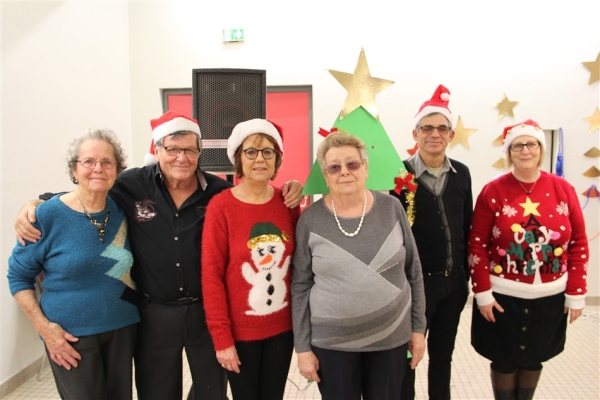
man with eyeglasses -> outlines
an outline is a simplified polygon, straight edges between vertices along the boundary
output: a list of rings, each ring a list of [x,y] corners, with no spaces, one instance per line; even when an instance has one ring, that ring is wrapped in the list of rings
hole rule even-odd
[[[201,170],[198,164],[201,147],[201,135],[197,120],[169,111],[159,118],[151,121],[153,140],[150,151],[145,158],[146,167],[128,169],[119,175],[109,194],[126,212],[134,262],[132,273],[141,297],[140,308],[141,321],[139,325],[135,354],[135,368],[137,395],[139,400],[154,399],[182,399],[182,353],[185,349],[194,388],[187,398],[202,399],[225,399],[227,390],[226,375],[215,356],[213,344],[207,329],[202,299],[200,269],[202,232],[206,207],[211,198],[232,185],[226,181]],[[26,228],[28,214],[34,218],[35,211],[25,207],[20,213],[16,225],[19,240],[23,243],[23,238],[35,242],[40,233]],[[300,203],[302,187],[298,181],[284,184],[285,205],[295,207]]]
[[[428,374],[428,393],[430,399],[450,399],[451,363],[460,316],[468,296],[467,242],[473,207],[470,171],[467,166],[446,156],[446,149],[454,136],[452,115],[448,107],[450,91],[440,84],[431,99],[423,103],[414,119],[413,137],[419,146],[417,152],[403,162],[409,173],[413,174],[417,188],[413,198],[405,191],[390,193],[399,199],[414,221],[411,227],[415,238],[422,266],[426,299],[427,337],[429,359]],[[401,399],[415,399],[415,371],[409,369],[404,379]]]

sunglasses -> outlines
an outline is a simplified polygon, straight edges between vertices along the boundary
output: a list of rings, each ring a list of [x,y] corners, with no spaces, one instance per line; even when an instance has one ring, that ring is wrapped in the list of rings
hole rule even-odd
[[[327,173],[328,174],[332,175],[339,174],[342,170],[342,165],[338,164],[334,164],[327,166],[325,169]],[[359,169],[362,165],[364,163],[361,161],[350,161],[345,164],[345,165],[348,171],[355,171]]]

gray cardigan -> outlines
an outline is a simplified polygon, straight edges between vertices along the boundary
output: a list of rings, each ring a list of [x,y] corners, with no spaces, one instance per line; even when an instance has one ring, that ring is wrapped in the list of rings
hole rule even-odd
[[[424,291],[421,267],[414,239],[404,210],[398,201],[390,195],[373,192],[375,202],[366,216],[359,234],[352,238],[346,236],[339,230],[333,214],[321,199],[303,211],[297,225],[291,289],[295,348],[297,352],[311,351],[311,345],[325,349],[355,352],[377,351],[395,348],[409,341],[412,332],[424,333],[426,328]],[[346,218],[338,217],[345,232],[353,232],[358,226],[360,218]]]

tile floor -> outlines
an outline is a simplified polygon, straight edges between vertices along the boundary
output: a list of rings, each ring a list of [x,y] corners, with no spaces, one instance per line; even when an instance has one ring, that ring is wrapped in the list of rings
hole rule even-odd
[[[583,399],[596,400],[600,399],[600,339],[599,306],[587,306],[581,318],[568,328],[566,349],[563,353],[546,363],[535,397],[537,399],[553,399],[568,400]],[[452,393],[453,399],[493,399],[489,378],[489,363],[471,348],[469,339],[470,333],[470,320],[472,309],[469,304],[462,313],[453,364]],[[34,377],[9,395],[6,400],[26,399],[31,400],[59,399],[54,384],[50,369],[46,367],[43,371],[39,382]],[[310,384],[298,374],[295,357],[291,366],[284,399],[299,399],[312,400],[321,398],[316,384]],[[417,369],[417,399],[427,399],[427,390],[426,359]],[[183,383],[186,393],[191,383],[188,371],[186,369]]]

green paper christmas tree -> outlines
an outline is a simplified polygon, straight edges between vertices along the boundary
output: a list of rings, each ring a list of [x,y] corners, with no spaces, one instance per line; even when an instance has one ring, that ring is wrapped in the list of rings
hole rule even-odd
[[[371,77],[363,48],[362,48],[354,74],[331,70],[328,71],[347,89],[348,93],[344,106],[330,130],[336,130],[358,136],[367,146],[369,177],[366,184],[368,189],[378,191],[386,191],[396,188],[395,178],[406,172],[406,168],[392,143],[379,119],[375,102],[375,95],[393,84],[392,81]],[[329,193],[318,162],[316,160],[305,183],[303,195],[325,194]]]

